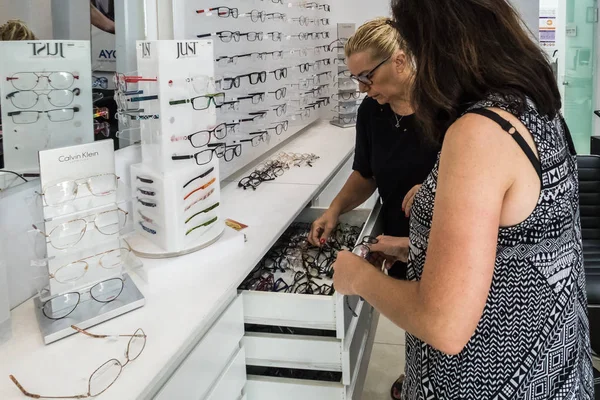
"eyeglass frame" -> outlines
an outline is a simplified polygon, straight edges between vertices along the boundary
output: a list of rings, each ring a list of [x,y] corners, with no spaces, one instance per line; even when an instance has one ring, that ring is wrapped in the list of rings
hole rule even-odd
[[[361,83],[367,86],[369,86],[373,85],[373,83],[372,79],[374,75],[374,74],[377,70],[379,68],[393,57],[389,56],[382,61],[369,71],[365,73],[357,75],[352,74],[348,77],[357,83]]]
[[[93,371],[88,380],[88,392],[85,394],[69,396],[44,396],[28,392],[12,374],[8,376],[12,381],[26,397],[40,399],[38,398],[55,399],[79,399],[95,397],[99,396],[111,387],[120,375],[124,367],[131,362],[135,361],[142,353],[145,348],[147,335],[140,327],[135,331],[133,335],[101,335],[93,334],[85,330],[79,328],[71,324],[71,328],[81,333],[93,338],[129,337],[130,337],[125,354],[126,358],[126,362],[124,364],[114,358],[110,359],[102,364],[97,369]],[[106,365],[112,362],[116,362],[120,367],[120,371],[112,383],[99,393],[93,394],[91,392],[91,378]],[[132,340],[140,335],[136,334],[139,330],[144,338],[144,343],[138,355],[133,358],[129,358],[129,351]]]

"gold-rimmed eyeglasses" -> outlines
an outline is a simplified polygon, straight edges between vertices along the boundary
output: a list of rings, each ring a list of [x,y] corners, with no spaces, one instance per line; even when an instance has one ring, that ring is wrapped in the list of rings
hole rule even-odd
[[[74,219],[58,225],[47,233],[39,229],[36,225],[31,225],[35,230],[44,236],[52,246],[58,250],[63,250],[72,247],[81,241],[87,230],[88,224],[93,224],[93,227],[100,233],[104,235],[115,235],[122,231],[126,224],[128,213],[120,208],[106,211]]]
[[[47,206],[55,206],[75,200],[78,194],[79,186],[85,185],[90,193],[95,197],[105,196],[115,192],[117,188],[119,178],[114,173],[108,173],[75,180],[67,180],[58,183],[45,186],[40,194],[44,199]]]
[[[90,376],[88,382],[88,389],[86,394],[67,396],[47,396],[31,393],[26,390],[13,375],[8,375],[12,381],[21,391],[27,397],[38,399],[80,399],[96,397],[103,393],[117,380],[125,366],[138,358],[145,348],[147,336],[141,328],[136,330],[133,335],[103,335],[93,334],[74,325],[70,326],[76,331],[92,338],[119,338],[130,337],[125,354],[126,359],[124,363],[115,358],[108,360],[95,370]]]

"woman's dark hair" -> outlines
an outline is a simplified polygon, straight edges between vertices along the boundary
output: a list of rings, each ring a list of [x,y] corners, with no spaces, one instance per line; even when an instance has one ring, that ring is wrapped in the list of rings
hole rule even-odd
[[[553,118],[561,109],[561,100],[556,80],[546,56],[534,40],[516,11],[504,0],[392,0],[393,24],[399,32],[401,47],[408,53],[415,65],[415,73],[411,99],[417,116],[427,136],[440,141],[449,126],[465,111],[467,105],[485,99],[489,93],[496,93],[514,100],[516,110],[523,113],[527,98],[531,99],[541,114]]]

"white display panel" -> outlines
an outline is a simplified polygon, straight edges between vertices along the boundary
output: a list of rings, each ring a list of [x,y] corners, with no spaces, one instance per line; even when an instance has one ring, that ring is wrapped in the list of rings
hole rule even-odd
[[[19,172],[39,173],[38,158],[38,151],[48,149],[94,142],[92,110],[90,46],[89,41],[10,41],[0,43],[0,85],[5,168]]]

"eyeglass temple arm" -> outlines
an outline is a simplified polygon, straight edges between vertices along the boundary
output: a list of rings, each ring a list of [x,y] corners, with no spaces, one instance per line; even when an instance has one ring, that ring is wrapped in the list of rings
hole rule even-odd
[[[212,11],[217,10],[218,10],[218,6],[217,8],[212,8],[206,9],[196,10],[196,13],[199,14]]]
[[[37,225],[32,224],[33,229],[47,238],[49,238],[49,235],[48,235],[43,231],[36,226]]]
[[[194,157],[194,155],[173,155],[172,158],[172,160],[182,160],[193,159]]]
[[[31,393],[24,389],[23,387],[13,375],[9,375],[9,377],[12,381],[21,391],[24,395],[31,398],[40,399],[82,399],[90,397],[86,394],[84,395],[64,396],[43,396],[36,394]]]

